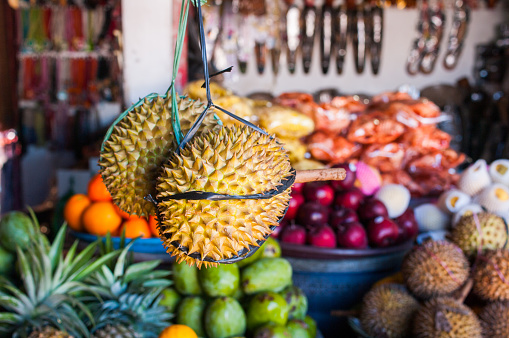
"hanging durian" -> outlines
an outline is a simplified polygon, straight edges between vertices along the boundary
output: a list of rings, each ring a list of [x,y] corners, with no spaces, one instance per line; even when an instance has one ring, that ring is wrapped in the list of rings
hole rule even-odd
[[[155,215],[155,208],[152,203],[143,199],[150,194],[155,196],[156,179],[161,167],[171,153],[177,149],[174,132],[172,126],[172,103],[171,96],[159,96],[154,94],[147,97],[123,115],[111,128],[111,134],[104,143],[99,163],[103,180],[113,198],[114,203],[127,213],[143,216]],[[181,129],[185,133],[189,130],[196,119],[205,108],[203,103],[179,96],[177,100]],[[210,130],[219,126],[219,120],[215,118],[213,114],[207,114],[200,130]]]
[[[291,168],[288,156],[280,144],[274,139],[246,127],[226,127],[217,132],[206,132],[196,137],[182,150],[180,155],[174,154],[164,166],[157,185],[160,219],[160,234],[169,252],[177,256],[179,262],[184,260],[190,264],[195,263],[200,266],[205,258],[211,258],[216,261],[235,257],[241,250],[250,246],[258,246],[257,242],[265,239],[272,231],[270,227],[277,226],[287,207],[290,197],[290,189],[269,199],[230,199],[218,201],[202,200],[173,200],[171,196],[189,191],[199,191],[231,195],[246,195],[261,194],[277,188],[285,178],[291,175]],[[179,245],[188,249],[187,255],[175,247]],[[199,255],[196,259],[189,256],[194,253]]]

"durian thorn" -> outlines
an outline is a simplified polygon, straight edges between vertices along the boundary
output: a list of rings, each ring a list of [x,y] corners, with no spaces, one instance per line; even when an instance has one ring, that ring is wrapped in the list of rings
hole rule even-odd
[[[329,169],[300,170],[296,172],[296,176],[295,183],[303,183],[321,181],[326,181],[333,180],[340,181],[346,179],[346,170],[342,168],[331,168]]]

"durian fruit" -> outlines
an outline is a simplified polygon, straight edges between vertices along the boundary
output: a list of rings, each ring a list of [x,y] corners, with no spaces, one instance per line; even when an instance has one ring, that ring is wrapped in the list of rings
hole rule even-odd
[[[495,213],[502,212],[507,212],[509,209],[509,187],[499,183],[495,183],[483,189],[479,195],[475,199],[477,203],[484,207],[487,211]]]
[[[156,192],[155,188],[157,176],[162,165],[167,159],[170,153],[176,150],[177,146],[171,123],[171,96],[165,97],[157,96],[151,99],[146,97],[142,105],[131,110],[113,129],[111,136],[105,141],[99,162],[104,183],[112,196],[114,203],[127,213],[146,216],[155,214],[155,205],[143,199],[150,194],[155,197]],[[194,101],[180,96],[177,101],[182,132],[186,134],[205,107],[200,101]],[[213,114],[207,114],[200,130],[208,130],[218,126],[218,121]]]
[[[408,337],[411,331],[412,321],[416,311],[419,307],[417,300],[408,292],[404,286],[395,284],[385,284],[373,288],[364,296],[361,308],[360,317],[360,322],[363,329],[369,336],[374,337],[401,338]]]
[[[476,255],[478,251],[491,250],[505,247],[508,239],[508,235],[506,225],[504,221],[501,217],[490,213],[483,212],[478,214],[472,214],[463,216],[453,228],[450,233],[449,238],[452,242],[459,246],[468,257]],[[476,216],[478,221],[477,225]]]
[[[509,252],[505,250],[488,251],[479,261],[478,265],[473,274],[474,283],[473,290],[475,294],[484,300],[491,301],[509,301]]]
[[[489,174],[487,164],[485,160],[479,160],[469,167],[462,173],[458,182],[458,186],[460,190],[471,196],[475,196],[482,190],[492,183],[491,178]]]
[[[458,223],[463,216],[466,216],[471,215],[474,213],[478,214],[483,212],[484,210],[479,204],[471,203],[464,206],[460,209],[453,215],[452,222],[453,227]]]
[[[421,245],[416,247],[406,255],[402,265],[402,275],[409,290],[415,295],[420,298],[425,299],[432,297],[449,295],[461,287],[465,282],[469,275],[469,262],[461,250],[455,245],[447,241],[436,241],[428,240]]]
[[[409,190],[405,186],[398,184],[387,184],[380,188],[378,192],[375,194],[375,198],[383,202],[387,209],[390,218],[396,218],[402,215],[407,209],[409,205],[411,196]]]
[[[420,338],[482,338],[482,330],[480,322],[474,312],[466,306],[452,298],[445,297],[434,298],[425,303],[417,312],[415,316],[413,330],[413,337]]]
[[[491,177],[493,181],[493,182],[503,184],[507,186],[509,186],[509,160],[507,159],[498,159],[490,164],[489,171]]]
[[[467,194],[461,191],[456,189],[452,189],[443,193],[439,198],[438,203],[439,208],[446,213],[453,214],[459,211],[463,207],[467,205],[471,202],[471,197]]]
[[[490,304],[489,304],[483,308],[479,315],[483,332],[484,337],[497,338],[505,338],[509,337],[509,303],[505,302],[495,302]]]
[[[278,187],[283,179],[289,176],[291,168],[288,156],[280,144],[274,139],[246,127],[226,127],[217,132],[203,133],[195,138],[182,150],[180,155],[173,154],[164,166],[157,185],[160,217],[160,235],[169,252],[177,257],[178,262],[184,261],[201,266],[205,258],[211,258],[216,261],[231,258],[250,245],[257,246],[257,240],[263,240],[271,231],[270,226],[278,226],[278,219],[283,216],[290,198],[290,188],[280,194],[268,199],[233,199],[217,201],[203,200],[173,200],[168,198],[175,194],[190,191],[200,191],[234,195],[247,195],[264,193]],[[187,248],[189,254],[198,254],[200,258],[195,259],[173,246],[172,242]]]
[[[434,231],[445,230],[450,223],[450,216],[439,208],[434,204],[430,203],[426,203],[418,206],[414,208],[414,212],[415,218],[418,224],[420,232]]]

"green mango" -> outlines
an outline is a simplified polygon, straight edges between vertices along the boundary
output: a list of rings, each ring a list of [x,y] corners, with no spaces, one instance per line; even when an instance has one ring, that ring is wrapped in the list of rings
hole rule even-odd
[[[238,287],[232,295],[232,297],[239,301],[242,300],[245,296],[242,290],[242,288]]]
[[[204,320],[206,332],[209,338],[221,338],[238,336],[242,336],[245,334],[246,326],[246,318],[242,308],[238,301],[230,297],[222,297],[216,299],[210,304],[206,310]]]
[[[14,211],[8,213],[1,218],[0,223],[0,244],[7,250],[11,252],[16,252],[16,248],[17,246],[24,250],[29,246],[30,240],[35,234],[35,228],[30,217],[23,213],[18,211]]]
[[[311,316],[307,316],[304,318],[304,322],[308,325],[308,330],[310,337],[314,338],[317,334],[317,325],[313,318],[309,317]]]
[[[9,275],[13,272],[15,264],[15,258],[14,254],[10,252],[1,246],[0,247],[0,275],[5,275],[3,276]]]
[[[272,237],[269,237],[263,245],[261,249],[263,249],[262,255],[261,258],[276,258],[281,257],[281,248],[277,240]]]
[[[286,327],[290,334],[292,338],[315,338],[315,336],[311,336],[310,334],[308,325],[304,321],[295,319],[293,319],[288,322]]]
[[[206,302],[204,298],[198,297],[185,297],[181,302],[178,308],[176,323],[186,325],[193,329],[199,337],[205,337],[205,330],[203,326],[203,318],[206,307]]]
[[[305,318],[308,308],[308,301],[306,296],[302,290],[296,286],[290,285],[280,292],[278,293],[287,301],[289,308],[289,319],[298,319],[302,320]]]
[[[244,293],[248,295],[265,291],[272,291],[276,292],[280,291],[292,283],[292,268],[289,262],[282,258],[262,258],[244,269],[242,270],[241,283]]]
[[[203,268],[198,272],[198,276],[201,287],[205,294],[210,297],[219,297],[232,296],[239,288],[240,276],[239,267],[235,264],[221,264],[216,267]]]
[[[261,327],[256,330],[254,334],[253,338],[293,338],[288,330],[285,326],[281,325],[272,324],[268,324]]]
[[[288,305],[282,296],[274,292],[263,292],[265,293],[260,293],[253,297],[250,302],[247,311],[247,325],[248,331],[254,332],[259,327],[269,323],[279,324],[285,326],[288,318]]]
[[[263,243],[262,246],[257,249],[251,256],[240,261],[236,263],[239,267],[239,268],[243,268],[253,263],[262,257],[263,251]]]
[[[201,295],[202,292],[198,278],[198,268],[195,266],[189,266],[184,262],[180,264],[175,262],[172,267],[173,279],[175,286],[176,290],[180,293],[184,295]]]
[[[181,296],[173,287],[168,287],[170,288],[167,288],[162,291],[162,295],[163,297],[160,302],[159,305],[166,307],[167,311],[171,313],[174,313],[182,297]]]

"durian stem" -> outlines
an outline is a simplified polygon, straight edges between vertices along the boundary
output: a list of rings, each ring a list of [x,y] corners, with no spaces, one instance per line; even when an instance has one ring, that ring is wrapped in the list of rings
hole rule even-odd
[[[356,317],[360,314],[360,311],[358,310],[335,310],[331,311],[331,316],[336,317],[347,317],[351,316]]]
[[[471,278],[470,277],[460,290],[457,299],[460,303],[463,303],[470,292],[473,286],[473,279]]]
[[[329,169],[302,170],[296,171],[296,176],[295,183],[302,183],[319,181],[340,180],[344,180],[346,177],[346,173],[345,169],[341,168],[331,168]]]

